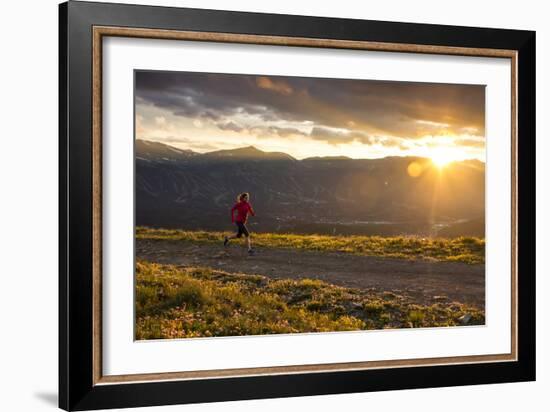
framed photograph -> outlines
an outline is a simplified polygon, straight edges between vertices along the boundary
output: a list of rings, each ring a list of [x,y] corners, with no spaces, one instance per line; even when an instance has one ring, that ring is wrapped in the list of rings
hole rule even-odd
[[[60,408],[79,410],[525,381],[535,380],[535,32],[525,31],[81,2],[60,4],[60,318]]]

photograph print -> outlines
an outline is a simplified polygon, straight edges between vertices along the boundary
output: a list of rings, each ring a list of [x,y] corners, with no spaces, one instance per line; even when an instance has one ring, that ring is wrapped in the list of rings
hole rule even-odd
[[[468,327],[485,324],[485,85],[256,75],[135,70],[134,74],[135,128],[135,339],[139,340],[421,328]]]

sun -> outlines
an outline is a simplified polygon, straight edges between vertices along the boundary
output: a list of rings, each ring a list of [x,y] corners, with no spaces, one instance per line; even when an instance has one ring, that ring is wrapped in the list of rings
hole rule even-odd
[[[456,151],[448,148],[438,148],[430,150],[430,158],[433,164],[439,168],[442,169],[451,163],[460,159],[459,153],[456,153]]]

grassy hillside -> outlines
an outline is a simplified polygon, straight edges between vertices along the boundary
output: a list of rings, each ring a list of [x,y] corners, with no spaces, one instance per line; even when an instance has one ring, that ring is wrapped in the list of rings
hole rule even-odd
[[[430,305],[423,306],[412,303],[409,297],[395,293],[372,290],[362,290],[339,287],[317,280],[270,279],[262,276],[230,273],[206,268],[183,268],[140,261],[136,268],[136,339],[149,339],[273,334],[282,333],[340,331],[392,328],[449,326],[461,325],[461,316],[468,314],[471,318],[468,324],[484,324],[484,313],[476,308],[438,298]]]
[[[307,250],[340,252],[385,257],[412,259],[430,259],[440,261],[456,261],[474,264],[485,262],[485,239],[470,237],[459,237],[451,239],[441,238],[422,238],[416,237],[344,236],[314,235],[279,234],[267,233],[253,233],[254,245],[261,247],[302,249]],[[135,236],[140,239],[185,241],[203,243],[220,243],[224,236],[230,234],[222,232],[170,230],[138,227]]]

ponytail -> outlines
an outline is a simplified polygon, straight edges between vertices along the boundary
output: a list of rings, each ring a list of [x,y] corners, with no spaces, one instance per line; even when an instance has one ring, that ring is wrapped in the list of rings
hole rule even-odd
[[[249,198],[249,193],[245,192],[242,193],[237,196],[237,202],[240,202],[244,200],[244,198],[248,196]]]

